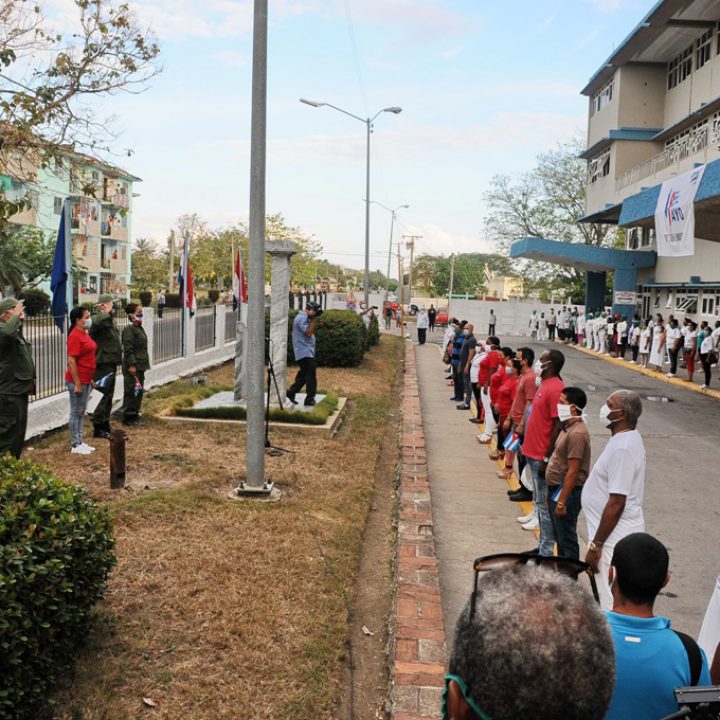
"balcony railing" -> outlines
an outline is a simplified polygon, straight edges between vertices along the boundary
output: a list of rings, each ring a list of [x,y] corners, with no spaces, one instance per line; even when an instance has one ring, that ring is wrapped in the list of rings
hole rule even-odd
[[[663,151],[616,178],[616,191],[634,184],[682,161],[695,154],[704,150],[709,146],[717,146],[720,142],[720,118],[714,117],[709,126],[706,121],[702,126],[681,135]]]

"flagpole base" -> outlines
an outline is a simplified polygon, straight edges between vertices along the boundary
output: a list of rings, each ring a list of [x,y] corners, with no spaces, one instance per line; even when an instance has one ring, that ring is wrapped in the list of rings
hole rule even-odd
[[[229,496],[232,499],[252,499],[260,501],[269,502],[278,501],[281,497],[281,491],[271,482],[266,482],[261,486],[250,486],[242,480],[237,487],[230,491]]]

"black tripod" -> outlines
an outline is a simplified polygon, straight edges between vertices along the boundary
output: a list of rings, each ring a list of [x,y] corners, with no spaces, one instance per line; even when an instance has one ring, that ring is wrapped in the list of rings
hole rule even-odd
[[[279,407],[283,408],[283,401],[279,389],[272,359],[272,352],[268,352],[267,383],[266,403],[265,420],[265,447],[268,454],[272,456],[279,456],[285,453],[293,453],[296,451],[287,449],[271,444],[269,437],[270,407],[271,386],[274,385]],[[272,340],[268,339],[271,346]]]

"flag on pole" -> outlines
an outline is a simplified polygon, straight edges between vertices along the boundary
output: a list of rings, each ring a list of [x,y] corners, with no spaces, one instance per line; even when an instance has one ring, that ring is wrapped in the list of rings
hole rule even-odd
[[[51,306],[54,322],[62,333],[64,327],[66,314],[69,310],[68,303],[68,291],[71,287],[70,281],[72,270],[71,261],[67,261],[71,254],[70,225],[67,221],[66,214],[66,208],[68,201],[67,198],[63,203],[60,220],[51,275],[51,289],[52,295]]]
[[[241,251],[238,249],[235,260],[235,265],[233,273],[233,311],[237,311],[239,304],[247,304],[247,284],[242,262]]]
[[[187,232],[184,237],[182,256],[178,277],[179,291],[181,301],[183,309],[188,308],[190,312],[190,318],[194,315],[197,308],[192,276],[189,260],[189,237]]]

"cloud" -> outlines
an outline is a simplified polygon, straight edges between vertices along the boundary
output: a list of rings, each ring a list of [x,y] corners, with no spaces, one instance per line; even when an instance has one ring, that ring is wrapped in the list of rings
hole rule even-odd
[[[239,51],[231,50],[226,50],[214,53],[211,55],[211,59],[216,61],[221,65],[227,68],[233,69],[247,67],[248,63],[248,58],[247,54]]]
[[[533,29],[531,31],[529,35],[530,38],[534,38],[544,34],[551,28],[555,20],[555,16],[548,16],[543,20]]]
[[[449,60],[463,53],[465,49],[465,45],[461,45],[454,48],[441,52],[440,55],[444,60]]]
[[[584,3],[589,5],[599,12],[608,13],[612,13],[621,9],[622,5],[622,0],[583,0]]]

